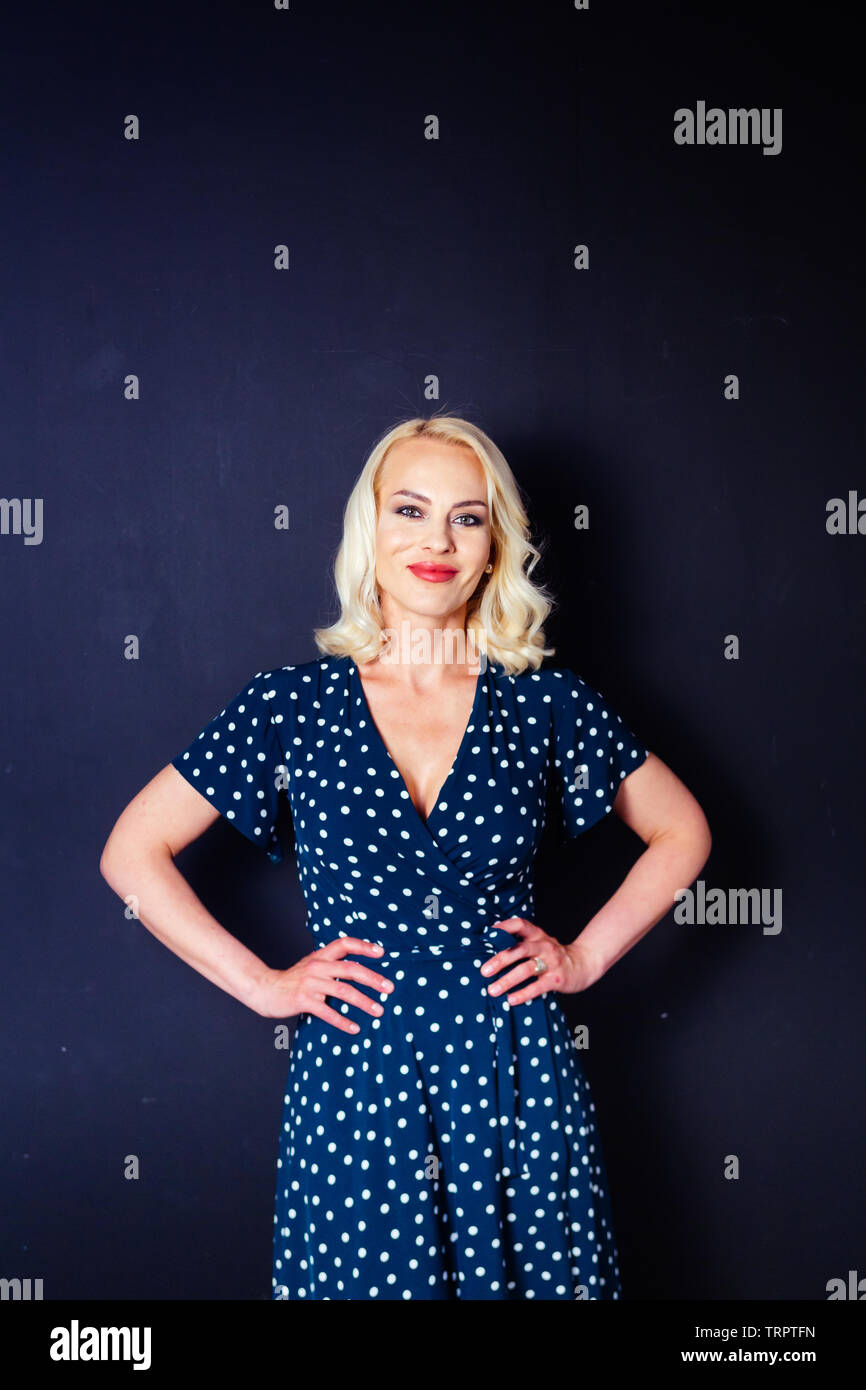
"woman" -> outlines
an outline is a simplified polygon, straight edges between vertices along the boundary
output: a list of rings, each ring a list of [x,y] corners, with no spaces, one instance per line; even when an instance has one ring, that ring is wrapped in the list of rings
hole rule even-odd
[[[555,994],[586,990],[664,916],[707,859],[711,835],[698,803],[668,767],[644,747],[597,692],[567,668],[541,667],[549,599],[529,578],[537,559],[517,484],[502,454],[481,430],[460,418],[405,421],[379,440],[348,499],[336,569],[341,618],[315,634],[320,658],[258,674],[125,809],[104,848],[101,871],[121,897],[135,892],[143,925],[198,971],[265,1018],[296,1018],[279,1151],[274,1236],[274,1299],[618,1299],[621,1290],[608,1193],[590,1091]],[[270,969],[212,918],[175,867],[172,858],[221,814],[276,861],[283,855],[275,824],[282,794],[290,803],[299,871],[316,948],[287,970]],[[533,867],[551,781],[570,836],[582,834],[614,809],[647,845],[616,893],[574,939],[563,944],[533,921]]]

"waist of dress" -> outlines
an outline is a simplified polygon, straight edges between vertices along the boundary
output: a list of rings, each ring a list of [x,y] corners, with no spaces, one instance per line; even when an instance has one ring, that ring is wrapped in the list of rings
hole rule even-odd
[[[528,1179],[530,1174],[523,1132],[526,1122],[520,1113],[520,1099],[516,1082],[517,1048],[518,1044],[512,1012],[506,1000],[493,1002],[482,985],[483,997],[490,1016],[495,1052],[495,1079],[498,1115],[504,1150],[502,1177]],[[378,939],[372,932],[367,939],[384,947],[383,955],[372,960],[365,956],[350,956],[369,966],[383,965],[392,960],[399,965],[401,971],[408,969],[428,970],[437,961],[468,964],[474,959],[489,956],[518,943],[519,938],[501,930],[497,932],[482,932],[456,942],[421,944],[416,942],[395,944],[387,933]]]
[[[367,939],[384,947],[383,954],[378,960],[392,959],[399,960],[401,965],[426,965],[435,960],[458,961],[467,961],[480,956],[489,956],[518,943],[518,939],[503,931],[497,941],[488,935],[478,935],[464,941],[438,944],[394,944],[392,937],[371,935]],[[357,957],[369,962],[369,958]]]

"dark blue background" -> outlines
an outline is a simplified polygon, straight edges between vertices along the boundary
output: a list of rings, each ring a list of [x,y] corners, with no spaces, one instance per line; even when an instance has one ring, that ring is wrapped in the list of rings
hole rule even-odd
[[[274,1164],[287,1053],[274,1051],[271,1026],[186,967],[125,912],[97,871],[103,843],[124,805],[259,670],[315,657],[312,629],[336,616],[330,572],[346,496],[375,438],[401,417],[447,410],[478,422],[501,445],[525,491],[560,607],[547,629],[557,657],[591,682],[699,797],[714,833],[709,886],[783,888],[784,928],[679,926],[667,918],[586,996],[565,1000],[570,1019],[591,1025],[587,1063],[604,1141],[627,1299],[824,1299],[827,1280],[863,1266],[862,1108],[864,537],[826,534],[826,500],[865,486],[862,430],[862,120],[857,53],[839,10],[640,3],[542,6],[293,3],[287,13],[262,4],[40,5],[3,17],[1,495],[44,498],[43,544],[2,535],[3,1150],[0,1276],[44,1278],[45,1298],[269,1298]],[[180,867],[217,918],[275,966],[310,948],[293,861],[276,867],[223,822],[183,854]],[[614,817],[573,846],[545,848],[538,920],[569,940],[618,885],[641,845]],[[783,108],[783,152],[674,145],[673,111],[697,103]],[[741,400],[723,400],[723,377],[739,374]],[[586,242],[591,270],[572,269],[572,247]],[[273,245],[289,244],[291,269],[273,269]],[[140,375],[141,400],[123,399],[125,374]],[[722,659],[727,633],[741,637],[740,661]],[[724,1155],[740,1155],[741,1179],[723,1179]],[[571,526],[579,502],[591,507],[590,532]],[[123,1158],[140,1156],[141,1180],[123,1180]],[[122,138],[126,114],[140,116],[141,140]],[[140,660],[123,659],[126,634],[140,636]],[[291,508],[290,531],[273,530],[277,505]],[[428,113],[441,118],[440,140],[422,138]],[[427,374],[440,376],[440,399],[424,399]]]

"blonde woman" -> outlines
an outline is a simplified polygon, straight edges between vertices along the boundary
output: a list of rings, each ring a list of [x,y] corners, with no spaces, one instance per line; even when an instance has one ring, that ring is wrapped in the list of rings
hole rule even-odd
[[[319,658],[258,674],[126,808],[104,848],[101,871],[121,897],[135,891],[143,924],[196,970],[265,1018],[296,1018],[279,1147],[273,1253],[273,1298],[294,1300],[618,1299],[621,1288],[610,1201],[589,1088],[556,996],[588,989],[665,914],[708,857],[711,836],[700,806],[675,774],[645,747],[592,687],[567,667],[542,666],[549,598],[530,578],[537,559],[517,482],[494,441],[465,419],[435,417],[402,422],[375,445],[348,500],[335,576],[342,611],[335,625],[315,632]],[[278,861],[277,812],[282,795],[291,807],[298,867],[315,948],[287,970],[271,969],[211,917],[174,865],[174,856],[221,814]],[[570,836],[582,835],[613,809],[647,845],[607,905],[564,945],[534,920],[533,863],[544,826],[546,788],[552,780]]]

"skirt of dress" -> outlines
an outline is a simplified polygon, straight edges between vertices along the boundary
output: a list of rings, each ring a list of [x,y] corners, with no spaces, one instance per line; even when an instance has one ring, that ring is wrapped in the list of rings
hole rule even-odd
[[[394,993],[379,996],[386,1012],[378,1019],[342,1002],[335,1006],[361,1024],[359,1034],[348,1034],[309,1014],[300,1015],[290,1056],[277,1165],[272,1288],[273,1299],[391,1300],[620,1299],[621,1287],[606,1177],[590,1088],[562,1011],[551,994],[514,1007],[487,994],[488,981],[478,973],[484,957],[433,947],[430,951],[394,952],[374,964],[395,981]]]

